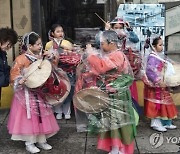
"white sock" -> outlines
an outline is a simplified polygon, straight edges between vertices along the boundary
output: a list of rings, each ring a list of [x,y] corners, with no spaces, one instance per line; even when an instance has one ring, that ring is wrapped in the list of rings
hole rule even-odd
[[[27,141],[25,143],[26,146],[34,144],[34,143]]]
[[[118,154],[119,150],[119,148],[117,147],[112,147],[111,154]]]
[[[158,127],[163,127],[163,126],[160,119],[156,118],[155,121],[155,126]]]

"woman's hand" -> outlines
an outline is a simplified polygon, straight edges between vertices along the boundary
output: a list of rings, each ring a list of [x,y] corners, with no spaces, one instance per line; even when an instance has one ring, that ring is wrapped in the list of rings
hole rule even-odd
[[[23,78],[19,80],[19,84],[21,84],[21,85],[25,83],[27,81],[25,80],[27,79]]]
[[[126,28],[131,28],[129,22],[126,21],[124,24]]]
[[[128,32],[129,31],[133,31],[132,27],[130,26],[129,22],[125,22],[124,24]]]
[[[50,50],[44,50],[43,55],[44,56],[45,56],[49,59],[50,57],[51,59],[53,55],[51,51],[50,53]]]
[[[165,83],[162,81],[160,81],[159,86],[162,87],[167,87]]]
[[[89,43],[87,44],[86,45],[86,49],[92,49],[92,45]]]
[[[110,21],[106,22],[105,26],[105,30],[110,30],[111,28],[110,22],[108,22]]]

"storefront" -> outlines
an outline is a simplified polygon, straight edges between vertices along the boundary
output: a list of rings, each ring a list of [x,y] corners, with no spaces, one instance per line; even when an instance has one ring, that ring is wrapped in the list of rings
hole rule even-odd
[[[133,2],[139,3],[148,2],[145,0],[65,0],[8,0],[0,0],[0,27],[9,26],[16,30],[19,36],[18,42],[12,50],[12,51],[8,52],[8,60],[10,65],[11,65],[16,56],[20,54],[21,50],[22,42],[22,38],[25,33],[32,31],[39,33],[42,37],[44,45],[48,40],[48,32],[52,24],[57,23],[61,24],[63,26],[66,36],[72,39],[75,43],[79,41],[85,37],[89,35],[94,35],[100,29],[104,27],[104,23],[94,14],[96,13],[106,21],[111,21],[117,14],[117,10],[120,3],[125,3]],[[166,48],[172,50],[170,54],[171,56],[179,59],[180,51],[179,53],[180,46],[178,42],[179,41],[179,27],[177,27],[178,31],[177,30],[176,35],[172,34],[166,37],[167,42],[166,43],[168,46],[168,42],[177,42],[175,45],[169,46]],[[12,96],[12,89],[8,87],[9,88],[3,88],[3,100],[1,101],[1,105],[4,102],[9,103],[11,98],[5,96]],[[173,7],[180,5],[180,2],[175,2],[171,3],[166,3],[166,9],[171,8],[173,11]],[[178,51],[173,55],[174,50]],[[159,1],[155,0],[153,1]]]

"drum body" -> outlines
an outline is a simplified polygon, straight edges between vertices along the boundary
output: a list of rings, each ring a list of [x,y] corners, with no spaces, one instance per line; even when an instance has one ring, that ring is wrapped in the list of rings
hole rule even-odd
[[[59,104],[63,103],[65,99],[66,99],[69,94],[71,89],[71,85],[69,80],[66,74],[63,70],[58,68],[58,70],[54,70],[44,85],[43,84],[42,91],[47,101],[47,103],[54,106]]]
[[[108,108],[109,104],[109,98],[108,94],[99,89],[100,88],[94,87],[89,87],[91,88],[86,88],[82,90],[81,90],[74,95],[73,100],[74,106],[81,111],[87,113],[96,113],[101,112],[107,108]]]
[[[59,59],[60,63],[72,66],[76,66],[80,63],[81,57],[81,55],[74,52],[66,53],[64,52],[60,54]]]
[[[139,51],[134,51],[130,48],[128,48],[123,51],[125,55],[126,55],[128,59],[130,64],[133,71],[134,77],[137,78],[138,78],[138,75],[141,69],[141,67],[142,61],[141,56]]]

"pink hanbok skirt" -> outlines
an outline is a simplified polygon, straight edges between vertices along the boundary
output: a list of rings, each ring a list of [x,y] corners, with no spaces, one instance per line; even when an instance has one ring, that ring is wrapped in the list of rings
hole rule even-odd
[[[45,105],[41,105],[39,106],[39,110],[40,114],[36,113],[33,113],[33,111],[29,112],[31,113],[31,116],[29,120],[27,117],[27,111],[23,101],[25,101],[25,99],[18,99],[19,94],[15,93],[12,103],[9,116],[8,125],[8,130],[10,134],[15,135],[34,135],[32,136],[41,135],[46,135],[55,134],[59,131],[59,127],[57,122],[52,111],[51,107]],[[35,98],[34,100],[30,99],[30,105],[33,104],[34,106],[35,102]],[[38,100],[42,102],[43,102],[43,100],[38,94],[37,96]],[[24,95],[24,91],[22,91],[21,94]],[[30,93],[31,96],[34,93]]]

